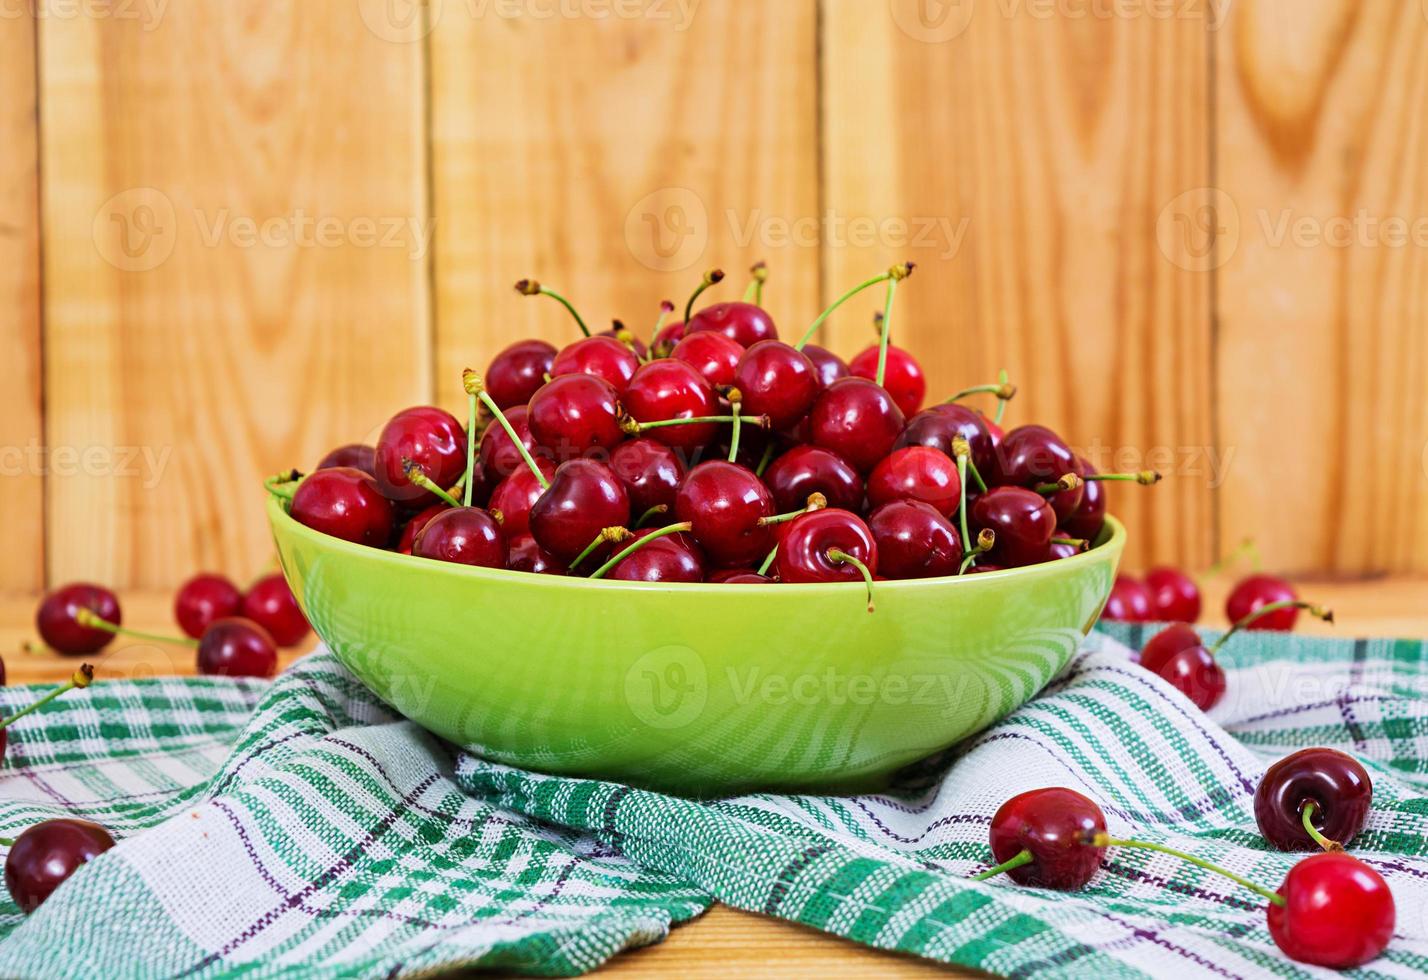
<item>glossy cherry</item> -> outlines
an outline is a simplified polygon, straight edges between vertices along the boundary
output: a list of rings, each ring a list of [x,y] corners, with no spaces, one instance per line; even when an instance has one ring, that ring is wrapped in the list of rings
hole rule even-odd
[[[869,527],[854,513],[836,508],[824,508],[806,513],[794,519],[780,543],[774,566],[781,581],[787,583],[862,581],[865,577],[855,563],[839,557],[840,553],[852,556],[865,566],[868,572],[875,575],[879,568],[879,555],[876,541]]]
[[[651,343],[650,348],[655,357],[668,357],[676,346],[685,337],[685,325],[683,321],[675,321],[665,323],[657,329]]]
[[[550,374],[557,351],[553,345],[543,340],[527,339],[513,343],[501,351],[491,362],[484,377],[486,389],[498,406],[504,409],[526,404],[534,393],[545,383],[545,375]]]
[[[11,898],[25,915],[32,913],[80,867],[114,846],[115,842],[107,830],[94,822],[73,818],[58,818],[43,821],[29,827],[16,838],[5,859],[5,882]]]
[[[685,477],[676,494],[675,513],[677,520],[691,523],[690,534],[714,565],[725,567],[750,565],[764,558],[774,544],[775,532],[772,526],[759,523],[775,513],[773,496],[763,482],[744,466],[720,460],[712,460],[694,466]]]
[[[883,384],[906,417],[911,417],[921,409],[926,392],[926,382],[925,375],[920,365],[910,352],[890,344],[887,353]],[[880,353],[878,345],[873,345],[856,355],[848,364],[851,375],[874,380],[876,376]]]
[[[640,363],[639,359],[630,347],[611,336],[599,334],[570,343],[555,356],[549,371],[552,378],[570,374],[585,374],[600,378],[610,384],[618,393],[623,392]]]
[[[250,587],[243,599],[241,614],[264,628],[280,647],[291,647],[302,641],[309,634],[310,626],[283,574],[274,573],[260,579]]]
[[[1017,884],[1065,891],[1076,890],[1086,885],[1102,865],[1105,848],[1087,844],[1092,835],[1106,833],[1105,817],[1099,806],[1085,796],[1070,789],[1054,787],[1028,791],[1008,799],[994,815],[990,827],[990,846],[996,867],[975,877],[982,879],[1003,871]]]
[[[528,467],[523,464],[499,483],[490,495],[488,510],[502,514],[502,529],[509,536],[528,532],[530,511],[545,489]],[[535,457],[536,465],[549,482],[556,470],[555,464],[543,457]]]
[[[1298,599],[1294,589],[1285,581],[1274,576],[1258,574],[1248,577],[1238,583],[1227,597],[1225,609],[1227,618],[1232,622],[1237,622],[1262,607],[1271,603],[1291,601]],[[1291,631],[1297,621],[1299,609],[1289,607],[1267,614],[1246,628],[1279,631]]]
[[[867,481],[867,494],[870,505],[876,507],[894,500],[918,500],[930,505],[945,517],[955,514],[960,506],[962,489],[957,466],[949,456],[936,449],[923,446],[909,446],[894,450],[875,466]]]
[[[842,378],[850,376],[850,370],[847,364],[837,355],[823,347],[812,344],[803,345],[802,351],[813,364],[819,379],[820,389],[825,388]]]
[[[369,474],[354,468],[334,468],[316,471],[301,482],[291,501],[290,514],[296,521],[321,532],[349,541],[374,547],[384,547],[392,537],[394,517],[393,505],[381,492],[375,479]]]
[[[1148,587],[1141,581],[1126,575],[1117,575],[1105,605],[1102,615],[1106,619],[1125,622],[1147,622],[1153,619],[1153,597]]]
[[[894,445],[898,448],[913,446],[928,446],[954,458],[952,443],[958,435],[967,441],[971,450],[971,461],[986,480],[990,478],[990,474],[995,463],[995,446],[983,415],[969,408],[955,403],[943,403],[922,411],[911,417]]]
[[[655,507],[664,507],[663,516],[656,515],[646,518],[646,522],[658,525],[672,520],[678,487],[685,474],[685,467],[678,453],[667,445],[648,437],[639,437],[622,443],[610,454],[609,467],[622,481],[629,495],[631,515],[637,522]]]
[[[1150,671],[1157,672],[1175,654],[1184,649],[1202,645],[1201,637],[1193,627],[1185,623],[1174,623],[1158,633],[1146,642],[1140,653],[1140,665]]]
[[[494,489],[504,479],[516,472],[528,469],[520,452],[504,426],[493,420],[482,433],[478,453],[478,468],[486,485]],[[530,430],[528,418],[528,409],[523,405],[502,412],[524,447],[534,458],[548,457],[548,453],[538,445]]]
[[[685,328],[685,336],[706,330],[719,332],[747,349],[762,340],[778,340],[778,333],[773,320],[763,308],[751,303],[736,301],[713,304],[700,310],[690,318]]]
[[[765,469],[763,478],[772,493],[778,513],[790,512],[804,507],[809,496],[816,492],[824,495],[830,507],[857,512],[862,509],[865,489],[863,479],[854,467],[835,453],[815,446],[800,443],[778,457]]]
[[[209,625],[217,619],[231,617],[239,614],[243,605],[244,595],[233,582],[224,576],[212,573],[202,573],[187,580],[179,589],[175,597],[174,612],[176,621],[185,634],[195,639],[201,637]]]
[[[1379,956],[1391,940],[1396,919],[1395,903],[1387,884],[1375,869],[1344,853],[1320,853],[1301,860],[1290,869],[1278,891],[1285,905],[1269,904],[1266,921],[1273,940],[1286,955],[1297,961],[1335,969],[1347,969],[1365,964]]]
[[[983,474],[990,485],[1010,485],[1034,488],[1039,485],[1053,483],[1065,474],[1074,473],[1080,475],[1080,461],[1062,439],[1050,429],[1039,425],[1024,425],[1007,432],[994,456],[995,461],[990,474]],[[1079,484],[1074,488],[1050,494],[1048,498],[1059,522],[1075,513],[1083,498],[1084,485]]]
[[[978,496],[970,508],[970,523],[977,529],[991,529],[997,538],[989,560],[996,564],[1009,567],[1028,565],[1047,560],[1056,522],[1051,506],[1039,493],[1017,486],[998,486]]]
[[[507,568],[511,570],[539,574],[564,575],[567,573],[566,565],[541,547],[529,533],[520,533],[509,536]]]
[[[246,618],[232,617],[218,620],[209,626],[198,642],[197,667],[200,674],[242,677],[273,677],[277,667],[277,649],[273,639],[262,626]]]
[[[568,563],[583,552],[605,527],[626,527],[631,519],[629,498],[623,482],[607,465],[596,460],[574,459],[559,465],[547,489],[531,509],[529,523],[531,533],[540,546],[558,559]]]
[[[781,430],[792,426],[807,414],[822,388],[816,369],[807,355],[791,346],[775,340],[760,341],[748,348],[738,362],[733,383],[742,395],[743,412],[755,415],[768,415],[772,428]]]
[[[1227,680],[1224,670],[1215,659],[1213,651],[1201,644],[1183,648],[1169,655],[1154,671],[1189,698],[1197,707],[1207,711],[1222,699],[1227,688]]]
[[[867,473],[890,452],[904,428],[904,417],[888,392],[873,382],[863,378],[849,377],[836,382],[818,396],[809,415],[809,434],[814,444],[838,454],[862,473]]]
[[[698,371],[683,361],[662,358],[643,365],[631,380],[623,398],[623,404],[630,417],[640,423],[713,416],[719,414],[719,402],[714,390]],[[676,449],[693,450],[711,442],[719,431],[716,423],[695,423],[691,424],[650,428],[646,435]]]
[[[692,367],[713,386],[728,386],[734,384],[735,370],[746,349],[720,332],[704,331],[686,336],[676,344],[669,356],[673,359],[683,361]]]
[[[1094,542],[1104,527],[1107,510],[1106,485],[1099,481],[1088,481],[1083,484],[1081,502],[1060,520],[1061,528],[1070,536]],[[1075,470],[1084,477],[1096,474],[1096,469],[1084,459],[1078,457],[1079,469]],[[1175,616],[1164,616],[1163,619],[1175,619]]]
[[[443,488],[451,487],[464,476],[466,465],[466,433],[461,423],[445,410],[431,406],[419,406],[398,412],[384,427],[378,439],[375,452],[375,474],[379,490],[391,500],[407,505],[427,506],[437,498],[431,492],[411,482],[407,469],[414,464],[430,481]]]
[[[619,400],[615,388],[602,379],[590,375],[572,374],[554,378],[538,390],[530,399],[527,420],[534,442],[554,453],[556,461],[574,459],[598,449],[610,450],[625,437],[619,423]]]
[[[1143,579],[1151,593],[1152,618],[1159,621],[1192,623],[1198,620],[1201,612],[1202,602],[1200,591],[1194,580],[1178,569],[1163,566],[1151,569]],[[1100,485],[1092,482],[1088,487]]]
[[[604,577],[613,580],[655,582],[703,582],[705,573],[704,557],[695,543],[686,534],[676,533],[652,540],[617,563]],[[651,528],[635,532],[637,539],[652,534]]]
[[[499,522],[486,510],[475,507],[450,508],[431,520],[415,538],[412,551],[414,556],[480,567],[505,568],[507,561],[507,545],[505,535]]]
[[[315,469],[343,467],[351,467],[375,474],[375,448],[363,444],[347,444],[332,450],[320,460]]]
[[[963,553],[958,533],[949,520],[934,507],[920,501],[903,499],[883,504],[872,512],[867,522],[877,546],[879,572],[890,579],[909,579],[956,575],[959,571]]]
[[[80,625],[76,617],[80,609],[88,610],[100,618],[117,625],[122,623],[121,609],[116,595],[110,590],[88,583],[72,583],[51,591],[43,599],[36,613],[36,628],[45,644],[57,652],[70,655],[80,655],[96,652],[113,640],[113,633]]]
[[[1351,842],[1363,828],[1372,802],[1372,782],[1365,768],[1351,756],[1330,748],[1307,748],[1295,752],[1270,766],[1258,784],[1254,798],[1255,817],[1261,833],[1270,844],[1283,851],[1318,850],[1325,845],[1308,832],[1304,824],[1306,806],[1313,805],[1308,818],[1318,835],[1340,850]]]
[[[396,549],[399,553],[410,554],[415,538],[431,519],[448,509],[449,505],[443,502],[432,505],[411,517],[404,526],[398,541]]]

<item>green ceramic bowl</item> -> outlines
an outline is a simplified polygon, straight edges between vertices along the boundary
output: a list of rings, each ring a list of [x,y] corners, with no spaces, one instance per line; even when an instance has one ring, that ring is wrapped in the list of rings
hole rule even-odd
[[[1110,590],[1126,534],[1113,518],[1094,548],[1078,556],[1026,568],[949,578],[878,582],[875,613],[868,612],[862,583],[802,585],[667,585],[569,579],[442,563],[354,545],[297,524],[275,500],[268,510],[285,577],[320,638],[377,694],[420,725],[489,759],[539,771],[604,778],[702,798],[754,789],[844,791],[882,786],[896,770],[977,732],[1030,699],[1065,665],[1096,618]]]

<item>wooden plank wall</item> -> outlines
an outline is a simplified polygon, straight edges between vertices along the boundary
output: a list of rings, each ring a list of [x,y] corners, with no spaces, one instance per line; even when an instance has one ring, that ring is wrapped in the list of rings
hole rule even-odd
[[[1009,420],[1047,420],[1105,465],[1157,465],[1173,477],[1152,492],[1121,488],[1113,499],[1134,533],[1130,564],[1175,560],[1199,569],[1247,535],[1283,570],[1361,573],[1428,569],[1428,12],[1414,0],[1207,0],[1119,5],[838,0],[549,5],[195,0],[181,4],[92,5],[72,17],[0,18],[0,344],[0,497],[11,544],[0,590],[84,576],[124,586],[166,586],[205,566],[248,576],[268,558],[258,478],[346,440],[369,438],[392,409],[434,397],[456,408],[458,373],[520,335],[570,338],[573,329],[555,304],[514,294],[512,281],[533,275],[568,294],[593,322],[618,317],[645,333],[661,298],[681,300],[706,267],[725,267],[732,298],[755,258],[771,263],[768,305],[789,335],[846,286],[904,257],[920,268],[898,297],[897,340],[922,355],[935,393],[1011,371],[1021,390]],[[871,295],[829,322],[824,339],[849,355],[870,339]],[[1379,223],[1339,244],[1337,220],[1363,211]]]

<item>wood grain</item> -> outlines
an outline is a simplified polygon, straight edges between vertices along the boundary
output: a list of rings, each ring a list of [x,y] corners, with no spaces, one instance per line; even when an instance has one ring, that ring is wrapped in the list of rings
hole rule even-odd
[[[879,3],[827,0],[823,17],[824,194],[827,208],[851,221],[870,218],[887,228],[877,241],[826,249],[827,291],[834,294],[905,255],[920,266],[898,293],[896,340],[915,351],[928,371],[931,395],[992,380],[1004,366],[1021,389],[1006,418],[1012,424],[1036,420],[1055,427],[1102,468],[1155,466],[1172,477],[1152,492],[1115,491],[1111,505],[1132,531],[1126,562],[1134,567],[1154,557],[1203,568],[1213,549],[1212,489],[1206,454],[1212,440],[1210,279],[1158,243],[1157,226],[1167,202],[1209,182],[1207,33],[1203,10],[1191,8],[1174,17],[1067,17],[1046,5]],[[834,346],[849,354],[869,342],[869,315],[882,296],[851,305],[830,326]],[[940,21],[925,18],[935,8],[947,15]]]
[[[0,565],[0,589],[29,589],[42,585],[44,570],[44,438],[42,418],[38,189],[37,111],[35,93],[35,26],[28,4],[0,16],[0,143],[6,148],[0,154],[0,351],[0,513],[5,515],[10,557]]]
[[[79,457],[72,471],[48,480],[52,577],[97,579],[115,584],[171,584],[206,566],[241,577],[258,571],[272,551],[262,512],[261,476],[290,465],[308,466],[335,441],[362,439],[403,404],[431,397],[427,258],[418,232],[426,223],[422,45],[389,41],[370,28],[357,7],[271,1],[238,5],[208,0],[163,6],[157,21],[82,16],[46,19],[40,33],[48,423],[52,451]]]
[[[661,298],[682,303],[707,267],[723,267],[729,278],[709,298],[739,299],[750,263],[764,258],[772,268],[765,301],[785,334],[794,334],[817,314],[819,267],[815,7],[813,0],[765,4],[744,0],[717,4],[650,4],[641,17],[501,17],[494,4],[483,14],[448,3],[430,35],[434,204],[439,226],[436,282],[438,390],[446,401],[458,399],[461,368],[484,368],[496,351],[518,337],[538,335],[562,343],[579,334],[564,312],[546,298],[522,298],[511,289],[517,278],[533,277],[569,297],[596,330],[618,317],[647,338]]]
[[[1391,0],[1254,0],[1236,4],[1219,44],[1216,110],[1220,186],[1239,230],[1220,243],[1218,391],[1222,441],[1236,453],[1222,496],[1222,546],[1252,535],[1275,565],[1292,570],[1322,569],[1364,573],[1428,567],[1428,212],[1428,6]]]

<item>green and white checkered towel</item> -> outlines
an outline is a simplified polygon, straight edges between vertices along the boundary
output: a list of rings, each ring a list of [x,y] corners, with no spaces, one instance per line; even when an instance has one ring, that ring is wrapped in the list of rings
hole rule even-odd
[[[307,657],[272,684],[218,679],[166,679],[99,683],[17,723],[0,781],[0,835],[12,836],[37,820],[69,813],[113,828],[121,843],[80,871],[28,919],[6,898],[0,904],[0,977],[397,976],[474,965],[562,975],[590,970],[621,949],[655,941],[717,900],[871,944],[1012,976],[1315,976],[1281,956],[1267,935],[1261,901],[1229,883],[1161,854],[1118,849],[1083,893],[1062,894],[967,879],[988,862],[987,823],[1003,799],[1031,787],[1066,785],[1098,801],[1113,831],[1186,848],[1275,887],[1296,858],[1269,850],[1256,833],[1250,800],[1266,764],[1303,745],[1337,745],[1361,758],[1375,779],[1374,811],[1353,850],[1384,874],[1397,897],[1398,929],[1390,948],[1363,975],[1419,975],[1428,970],[1428,642],[1382,640],[1337,641],[1252,633],[1225,649],[1232,696],[1207,718],[1158,679],[1127,661],[1127,649],[1101,632],[1039,698],[939,760],[928,760],[898,793],[852,797],[756,795],[701,804],[598,781],[545,777],[466,755],[391,712],[325,651]],[[35,690],[0,689],[4,711],[30,702]],[[1137,647],[1140,628],[1106,628]]]

